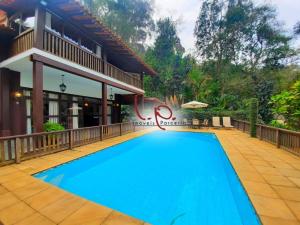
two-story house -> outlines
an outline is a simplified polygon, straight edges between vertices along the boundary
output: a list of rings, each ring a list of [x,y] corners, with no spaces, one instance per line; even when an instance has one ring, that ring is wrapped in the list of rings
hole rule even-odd
[[[41,132],[46,121],[58,122],[69,128],[88,127],[120,122],[120,110],[121,104],[133,103],[133,96],[138,95],[142,102],[144,93],[143,86],[143,74],[156,75],[155,71],[150,67],[136,54],[115,34],[95,17],[90,12],[80,1],[71,0],[0,0],[0,136],[4,136],[37,132]]]

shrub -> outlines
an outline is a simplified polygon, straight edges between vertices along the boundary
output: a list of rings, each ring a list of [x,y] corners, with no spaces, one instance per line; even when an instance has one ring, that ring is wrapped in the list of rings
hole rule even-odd
[[[250,122],[250,136],[252,137],[256,137],[256,126],[257,122],[258,108],[258,100],[256,98],[252,98],[251,100],[250,107],[250,112],[249,110],[250,116],[249,114]]]
[[[288,129],[289,128],[286,124],[278,122],[277,120],[272,120],[269,125],[277,128]]]
[[[52,121],[47,121],[43,126],[43,130],[46,132],[62,131],[66,129],[61,125],[62,124],[51,122]]]
[[[274,115],[282,115],[286,121],[289,128],[295,130],[299,130],[300,128],[300,80],[299,80],[289,89],[291,90],[281,92],[281,93],[272,97],[271,102],[272,107]]]

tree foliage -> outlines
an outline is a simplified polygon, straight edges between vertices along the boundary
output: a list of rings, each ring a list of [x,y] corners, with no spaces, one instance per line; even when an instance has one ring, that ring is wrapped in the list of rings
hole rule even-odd
[[[156,39],[153,47],[148,49],[145,56],[147,62],[159,73],[159,77],[149,77],[149,76],[145,78],[145,90],[147,95],[152,95],[163,98],[169,96],[179,95],[183,92],[183,88],[182,84],[186,74],[187,70],[189,70],[188,59],[183,57],[184,49],[181,44],[177,34],[175,23],[170,18],[166,18],[158,21],[157,26],[157,33],[158,35]]]
[[[258,118],[267,123],[277,123],[272,120],[275,114],[284,116],[288,121],[289,127],[300,127],[296,119],[298,110],[295,104],[295,90],[286,90],[300,78],[300,67],[292,61],[297,53],[290,45],[290,41],[300,34],[300,22],[295,25],[293,37],[287,35],[278,19],[276,10],[270,5],[262,4],[256,5],[254,0],[203,0],[195,27],[194,32],[196,39],[196,55],[187,55],[178,36],[175,22],[171,18],[160,19],[155,23],[153,17],[153,0],[83,0],[90,5],[93,12],[97,14],[103,22],[118,34],[137,51],[143,55],[146,62],[158,72],[159,76],[144,76],[144,88],[147,96],[157,97],[163,100],[171,96],[176,96],[185,101],[197,100],[208,103],[214,114],[224,112],[245,112],[249,110],[249,104],[252,98],[258,99]],[[153,45],[147,48],[145,43],[154,32],[156,38]],[[269,104],[271,98],[272,104]]]
[[[286,120],[289,127],[289,128],[294,129],[299,129],[300,127],[300,80],[299,80],[289,89],[291,90],[284,91],[279,94],[272,97],[272,101],[271,102],[273,109],[273,113],[277,115],[283,115]]]
[[[252,98],[250,101],[250,111],[249,109],[250,113],[250,136],[252,137],[256,137],[256,128],[258,113],[258,100],[256,98]]]
[[[296,35],[300,35],[300,20],[299,22],[295,24],[294,28],[294,32]]]
[[[84,0],[87,4],[92,6],[92,11],[109,27],[118,34],[139,53],[145,53],[145,42],[147,38],[151,33],[154,29],[154,22],[152,17],[153,9],[153,5],[151,0]]]
[[[242,99],[253,97],[257,98],[259,102],[259,115],[267,124],[272,118],[271,111],[268,103],[274,91],[274,83],[277,83],[276,77],[286,66],[289,59],[297,53],[290,46],[291,37],[286,35],[277,19],[277,14],[273,7],[269,5],[264,5],[256,6],[252,0],[204,0],[197,20],[194,32],[196,39],[196,45],[198,53],[202,61],[203,69],[207,75],[213,78],[217,91],[214,92],[214,99],[211,103],[225,109],[236,109],[245,107]]]

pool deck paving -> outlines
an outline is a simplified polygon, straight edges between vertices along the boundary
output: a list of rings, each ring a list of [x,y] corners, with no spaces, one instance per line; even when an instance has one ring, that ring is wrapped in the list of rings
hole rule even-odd
[[[51,225],[55,224],[68,225],[149,225],[149,224],[74,195],[31,176],[33,174],[92,153],[145,134],[152,130],[144,130],[118,137],[49,155],[44,156],[8,166],[0,167],[0,220],[6,225],[14,224],[19,225]],[[175,130],[199,132],[212,132],[216,134],[240,179],[263,224],[268,225],[300,225],[300,158],[282,149],[278,149],[273,145],[255,138],[250,138],[249,135],[236,130],[210,129],[179,129]]]

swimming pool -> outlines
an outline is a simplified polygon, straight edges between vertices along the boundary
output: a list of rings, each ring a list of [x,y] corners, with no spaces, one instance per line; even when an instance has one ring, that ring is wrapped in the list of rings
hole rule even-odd
[[[260,224],[254,209],[238,179],[223,149],[214,134],[204,133],[165,131],[157,131],[111,147],[93,154],[48,170],[34,176],[59,187],[67,191],[100,204],[104,205],[155,225],[256,225]]]

